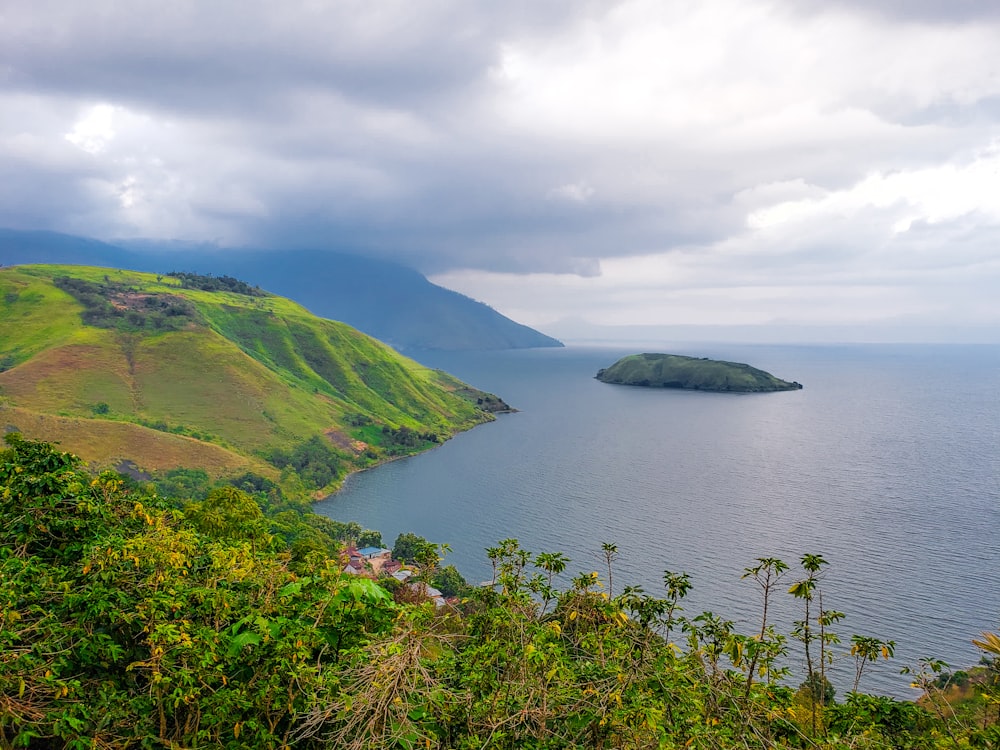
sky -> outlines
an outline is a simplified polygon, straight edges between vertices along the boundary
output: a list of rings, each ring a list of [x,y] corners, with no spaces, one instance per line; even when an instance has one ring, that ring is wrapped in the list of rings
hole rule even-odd
[[[224,247],[331,248],[398,260],[545,333],[579,339],[660,333],[701,337],[709,327],[733,339],[1000,341],[1000,4],[992,0],[567,0],[233,1],[0,0],[0,227],[51,230],[106,239],[141,237],[215,243]]]

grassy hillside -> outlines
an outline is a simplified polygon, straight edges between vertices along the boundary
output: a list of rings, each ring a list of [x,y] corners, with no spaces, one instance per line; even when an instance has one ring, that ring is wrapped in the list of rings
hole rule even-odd
[[[801,389],[801,384],[782,380],[766,372],[746,364],[677,355],[646,353],[626,356],[608,368],[599,371],[595,377],[603,382],[619,384],[725,392],[765,392]]]
[[[344,324],[317,318],[296,303],[231,280],[220,283],[210,277],[187,278],[89,267],[40,265],[0,268],[0,424],[43,439],[60,439],[65,447],[98,464],[109,465],[126,458],[143,467],[199,466],[216,473],[254,466],[267,473],[266,459],[321,434],[336,451],[341,465],[337,475],[397,454],[415,452],[492,417],[475,402],[484,395],[446,374],[423,367]],[[203,456],[182,446],[212,445]],[[45,428],[59,418],[62,430]]]

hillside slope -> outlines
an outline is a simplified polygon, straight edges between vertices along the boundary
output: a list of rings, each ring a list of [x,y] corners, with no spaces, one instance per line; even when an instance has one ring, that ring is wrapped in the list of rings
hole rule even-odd
[[[505,405],[442,372],[428,369],[342,323],[317,318],[296,303],[227,278],[159,275],[89,267],[36,265],[0,269],[0,426],[52,440],[98,464],[108,465],[126,459],[146,469],[198,465],[217,474],[250,468],[274,475],[285,457],[319,435],[336,455],[336,480],[351,469],[370,465],[388,457],[421,450],[488,419]],[[210,446],[196,464],[200,445]]]
[[[557,339],[509,319],[490,307],[461,294],[434,284],[417,271],[401,264],[346,253],[314,250],[270,250],[222,249],[170,242],[132,241],[116,244],[50,232],[27,232],[0,228],[0,264],[48,263],[81,264],[132,269],[149,272],[190,271],[235,276],[260,285],[277,294],[292,298],[319,316],[342,321],[403,351],[436,350],[484,350],[563,346]]]

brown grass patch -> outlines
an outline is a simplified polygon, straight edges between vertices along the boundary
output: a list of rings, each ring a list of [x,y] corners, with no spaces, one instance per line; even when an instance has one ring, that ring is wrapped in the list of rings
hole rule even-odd
[[[90,419],[81,419],[39,414],[18,407],[0,406],[0,423],[8,428],[16,427],[26,438],[58,443],[61,449],[74,453],[96,469],[112,468],[123,460],[129,460],[145,471],[157,471],[178,468],[202,468],[215,478],[249,470],[275,479],[277,474],[274,468],[260,461],[236,454],[221,447],[178,435],[174,435],[127,423]]]
[[[324,431],[324,435],[330,440],[333,445],[342,450],[354,450],[353,445],[356,441],[352,437],[336,427]]]
[[[99,344],[75,344],[53,348],[38,355],[26,363],[0,375],[0,382],[4,395],[11,397],[20,405],[34,410],[55,412],[62,410],[79,413],[87,410],[90,404],[101,401],[107,402],[118,411],[132,411],[132,395],[128,365],[120,347],[112,341]]]

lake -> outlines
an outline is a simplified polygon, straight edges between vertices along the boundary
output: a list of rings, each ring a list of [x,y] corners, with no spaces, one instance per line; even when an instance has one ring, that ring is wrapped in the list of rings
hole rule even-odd
[[[627,350],[577,347],[497,352],[427,353],[416,358],[499,395],[519,411],[454,438],[433,451],[350,477],[340,493],[315,505],[317,512],[381,530],[388,547],[399,532],[410,531],[453,548],[447,558],[472,582],[489,579],[491,568],[483,550],[510,536],[532,552],[561,551],[573,560],[562,578],[601,568],[601,542],[616,543],[615,594],[629,583],[662,594],[662,571],[689,572],[695,585],[684,603],[688,616],[708,609],[735,622],[743,633],[759,628],[759,589],[740,574],[760,556],[777,556],[791,564],[783,589],[802,576],[797,562],[803,553],[821,554],[829,563],[822,585],[825,607],[848,614],[835,630],[846,644],[853,632],[897,641],[896,658],[866,675],[861,689],[909,698],[914,694],[898,670],[924,656],[940,657],[956,668],[974,664],[980,656],[969,640],[1000,625],[1000,347],[917,345],[770,346],[668,344]],[[661,351],[745,362],[805,386],[801,391],[760,394],[721,394],[616,386],[595,381],[594,374],[628,352]],[[782,592],[775,613],[784,632],[801,613],[792,597]],[[840,695],[850,687],[847,657],[842,657],[834,681]],[[790,663],[798,670],[802,661],[794,644]]]

